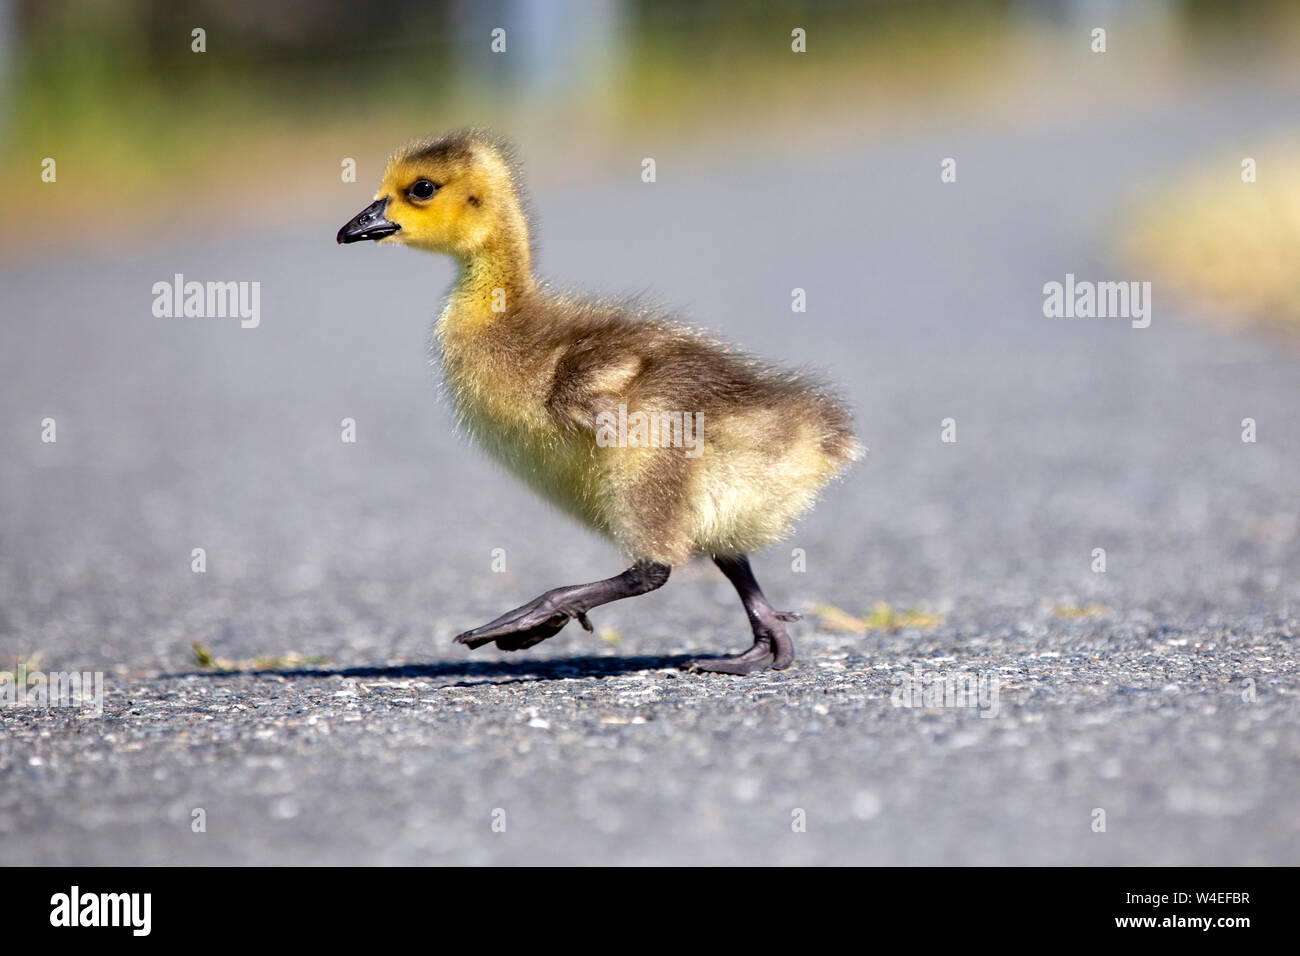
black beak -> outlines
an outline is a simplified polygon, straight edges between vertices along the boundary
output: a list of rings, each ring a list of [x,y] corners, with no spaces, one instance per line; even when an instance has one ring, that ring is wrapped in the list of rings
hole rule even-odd
[[[350,243],[365,240],[378,240],[398,232],[401,227],[387,220],[384,215],[388,201],[387,196],[372,203],[340,229],[336,238],[339,244]]]

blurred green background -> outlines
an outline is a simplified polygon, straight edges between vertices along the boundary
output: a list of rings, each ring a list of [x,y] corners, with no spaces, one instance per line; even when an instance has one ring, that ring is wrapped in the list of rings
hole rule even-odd
[[[1069,101],[1081,110],[1132,107],[1213,73],[1244,69],[1293,81],[1300,54],[1300,3],[1282,0],[1112,2],[983,0],[955,3],[861,0],[857,2],[735,4],[689,0],[593,0],[353,3],[340,0],[174,2],[170,0],[0,0],[0,162],[8,227],[0,241],[8,258],[40,253],[42,249],[266,225],[266,202],[276,203],[278,223],[337,219],[337,210],[311,203],[317,189],[338,181],[342,158],[356,158],[360,183],[376,183],[386,154],[396,143],[465,124],[496,126],[525,147],[531,171],[550,180],[580,180],[605,163],[627,163],[626,150],[677,142],[719,149],[834,149],[837,141],[953,120],[1024,123]],[[1111,30],[1105,69],[1088,60],[1087,34],[1094,24]],[[1194,234],[1200,226],[1184,214],[1177,222],[1144,229],[1146,234]],[[43,158],[55,158],[60,182],[76,188],[50,189],[39,177]],[[1125,47],[1123,25],[1143,20],[1143,48]],[[507,27],[505,56],[490,50],[492,29]],[[791,30],[806,30],[807,54],[791,54]],[[1288,225],[1274,241],[1283,259],[1297,230]],[[1219,225],[1206,224],[1211,262],[1233,252],[1212,248]],[[193,29],[205,30],[206,53],[192,52]],[[1268,296],[1272,303],[1289,298],[1285,288]]]

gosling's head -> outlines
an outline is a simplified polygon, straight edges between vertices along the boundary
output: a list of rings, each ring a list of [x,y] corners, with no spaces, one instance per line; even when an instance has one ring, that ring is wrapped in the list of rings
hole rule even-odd
[[[364,240],[403,244],[469,259],[484,250],[500,244],[527,244],[527,230],[507,146],[482,130],[463,130],[438,139],[414,142],[392,156],[374,202],[338,230],[337,243],[349,243]]]

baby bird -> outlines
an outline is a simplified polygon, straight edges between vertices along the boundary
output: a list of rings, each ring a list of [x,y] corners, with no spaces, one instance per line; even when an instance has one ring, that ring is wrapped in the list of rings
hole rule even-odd
[[[559,508],[612,539],[633,563],[622,574],[594,583],[556,588],[455,639],[473,649],[491,642],[504,651],[528,648],[556,634],[573,618],[591,632],[590,609],[662,587],[673,568],[695,555],[709,555],[738,592],[752,627],[754,645],[737,656],[693,660],[690,670],[742,674],[789,667],[795,652],[785,624],[798,616],[772,609],[755,579],[746,554],[781,539],[825,484],[861,454],[848,412],[821,388],[793,372],[775,369],[654,313],[554,292],[533,274],[530,229],[509,147],[485,131],[467,130],[403,147],[390,161],[374,201],[338,231],[337,242],[398,243],[452,256],[460,269],[435,328],[447,389],[462,427],[493,456]]]

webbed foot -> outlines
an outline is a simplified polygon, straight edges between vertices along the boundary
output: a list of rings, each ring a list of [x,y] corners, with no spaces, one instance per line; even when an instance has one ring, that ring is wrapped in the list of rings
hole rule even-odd
[[[657,589],[667,581],[670,571],[669,566],[652,562],[639,562],[618,576],[594,583],[557,588],[546,592],[527,604],[506,613],[485,625],[459,634],[454,640],[473,649],[494,642],[500,650],[513,651],[531,647],[553,636],[575,619],[589,632],[594,630],[586,612],[597,606]]]
[[[518,608],[504,614],[486,625],[461,633],[454,640],[473,649],[494,641],[499,649],[508,651],[521,650],[535,645],[555,635],[575,618],[586,631],[594,631],[584,608],[564,599],[561,595],[551,591]]]

